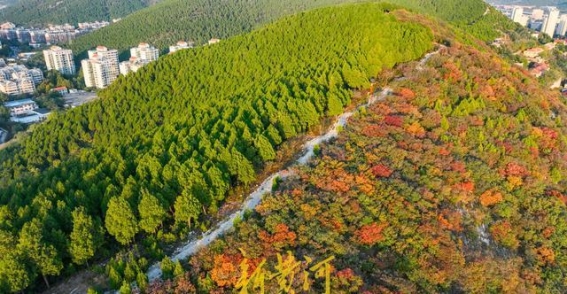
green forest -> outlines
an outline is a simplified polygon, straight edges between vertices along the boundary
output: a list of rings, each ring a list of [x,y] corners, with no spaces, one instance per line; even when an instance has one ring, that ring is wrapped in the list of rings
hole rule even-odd
[[[2,10],[2,21],[9,21],[19,25],[32,26],[40,26],[48,24],[63,24],[65,23],[76,24],[80,22],[88,22],[105,20],[108,21],[126,16],[133,12],[154,4],[160,0],[68,0],[64,1],[52,0],[20,0]]]
[[[396,20],[395,6],[384,4],[364,4],[321,9],[286,18],[248,34],[238,36],[214,46],[207,46],[167,56],[136,73],[120,78],[107,89],[99,93],[100,100],[63,113],[57,113],[15,146],[0,151],[0,253],[7,258],[0,260],[0,288],[4,292],[18,292],[24,289],[38,289],[41,280],[47,285],[60,275],[71,273],[96,257],[109,256],[118,249],[138,243],[149,256],[161,259],[163,242],[194,229],[207,228],[201,216],[215,214],[228,193],[236,186],[248,186],[256,182],[256,174],[266,163],[274,160],[278,146],[317,126],[322,118],[336,115],[351,103],[351,90],[368,88],[370,79],[383,70],[419,58],[433,47],[433,35],[426,26]],[[136,278],[131,267],[123,278]],[[138,268],[138,277],[147,267],[147,262]]]
[[[437,38],[446,39],[451,46],[443,48],[424,65],[408,63],[383,72],[376,80],[376,86],[392,88],[389,96],[369,107],[361,108],[334,142],[320,146],[317,157],[309,166],[300,168],[295,176],[278,183],[279,187],[241,221],[235,223],[235,230],[189,259],[183,266],[189,270],[185,273],[178,270],[165,281],[152,284],[150,293],[172,290],[195,289],[200,292],[231,293],[248,290],[252,293],[274,293],[290,288],[299,292],[304,286],[304,273],[312,273],[311,264],[333,256],[328,280],[331,293],[565,293],[567,289],[567,200],[566,181],[567,127],[563,121],[567,118],[567,105],[559,93],[544,89],[528,72],[503,60],[486,47],[477,49],[464,45],[441,28],[434,29]],[[327,287],[325,278],[321,276],[307,284],[312,293],[323,293]],[[286,280],[272,274],[282,272],[282,265],[287,265]]]
[[[248,32],[264,24],[275,20],[283,16],[318,7],[343,3],[362,2],[358,0],[325,0],[313,1],[291,0],[282,1],[276,0],[259,0],[255,1],[239,0],[224,1],[208,0],[196,0],[188,2],[184,0],[167,0],[158,4],[135,13],[115,24],[79,38],[70,46],[78,56],[84,56],[86,51],[99,44],[125,52],[131,47],[141,42],[149,42],[163,50],[181,40],[192,40],[198,45],[206,43],[210,38],[219,38],[224,39],[243,32]],[[506,30],[500,26],[512,24],[503,15],[492,11],[490,21],[480,21],[488,6],[482,1],[422,0],[391,0],[387,2],[400,5],[418,12],[438,17],[459,25],[465,32],[474,31],[474,35],[486,41],[492,40],[499,35],[497,29]]]

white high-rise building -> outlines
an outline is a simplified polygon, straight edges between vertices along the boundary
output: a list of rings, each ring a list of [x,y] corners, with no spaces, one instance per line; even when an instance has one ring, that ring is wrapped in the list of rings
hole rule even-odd
[[[159,56],[159,50],[152,46],[146,43],[140,43],[138,47],[134,47],[130,49],[130,56],[141,62],[151,62],[157,60]]]
[[[131,48],[130,50],[131,56],[129,61],[125,61],[120,63],[119,67],[121,75],[126,75],[131,72],[135,72],[144,66],[151,62],[156,61],[159,57],[159,50],[152,46],[146,43],[140,43],[138,47]]]
[[[553,37],[556,29],[557,24],[559,20],[559,16],[560,12],[556,7],[548,7],[548,13],[544,19],[541,31],[542,32],[550,36],[551,37]]]
[[[193,42],[187,43],[189,42],[181,41],[180,41],[176,43],[178,44],[169,47],[169,53],[173,53],[180,50],[186,49],[193,48],[194,44]]]
[[[511,18],[514,22],[518,22],[518,24],[521,20],[523,15],[523,7],[514,7]]]
[[[46,64],[48,70],[56,70],[66,75],[75,75],[76,71],[72,50],[67,49],[63,49],[57,46],[53,46],[48,50],[44,50],[43,52]]]
[[[561,36],[565,36],[565,35],[567,32],[567,16],[566,14],[562,14],[560,17],[558,25],[555,34]]]
[[[541,9],[533,9],[532,11],[531,18],[534,20],[542,20],[544,15],[544,11]]]
[[[88,87],[95,87],[101,89],[106,87],[116,80],[119,75],[118,50],[110,50],[103,46],[99,46],[94,50],[89,50],[88,53],[89,59],[82,60],[81,64],[83,69],[85,84]]]

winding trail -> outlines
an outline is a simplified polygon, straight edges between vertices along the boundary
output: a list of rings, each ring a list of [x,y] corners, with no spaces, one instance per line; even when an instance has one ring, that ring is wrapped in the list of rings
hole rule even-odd
[[[388,87],[384,87],[380,93],[369,96],[367,103],[360,105],[354,110],[341,114],[333,125],[326,133],[316,137],[306,142],[303,148],[303,155],[289,168],[281,170],[272,174],[254,191],[249,195],[239,210],[220,223],[213,229],[206,232],[198,239],[189,240],[177,249],[170,258],[172,261],[183,260],[194,254],[205,247],[232,228],[235,220],[242,217],[245,211],[254,209],[260,202],[265,194],[271,193],[273,183],[276,178],[284,179],[296,173],[293,166],[301,166],[307,164],[314,155],[314,148],[318,145],[329,141],[338,136],[339,130],[347,124],[350,117],[359,109],[363,107],[367,107],[385,98],[392,93],[392,89]],[[162,273],[159,262],[151,266],[147,273],[149,281],[151,282],[161,277]],[[442,47],[437,50],[426,54],[419,62],[417,69],[421,70],[424,65],[433,55],[438,54]],[[401,77],[396,80],[401,80]]]

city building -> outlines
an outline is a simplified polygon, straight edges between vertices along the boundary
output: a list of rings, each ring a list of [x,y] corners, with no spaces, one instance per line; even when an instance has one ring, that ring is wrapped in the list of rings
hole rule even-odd
[[[159,56],[159,50],[152,46],[146,43],[140,43],[138,47],[134,47],[130,49],[130,53],[131,57],[135,58],[141,62],[151,62],[157,60]]]
[[[4,105],[10,112],[10,115],[13,116],[24,114],[34,110],[38,108],[38,105],[33,100],[29,99],[23,99],[21,100],[17,100],[5,102]]]
[[[213,38],[208,41],[208,45],[212,45],[220,42],[221,40],[219,39]]]
[[[62,95],[63,96],[69,93],[69,89],[68,91],[67,87],[62,86],[64,87],[57,87],[50,90],[50,92],[56,92]]]
[[[511,19],[515,22],[520,23],[523,21],[524,15],[524,11],[523,7],[514,7],[513,10],[511,17]]]
[[[28,30],[22,30],[18,29],[17,31],[16,29],[16,34],[18,42],[23,43],[30,43],[31,41],[31,32]]]
[[[521,16],[523,16],[524,11],[523,7],[514,7],[512,12],[511,19],[516,22],[519,22],[521,18]]]
[[[116,80],[120,72],[118,58],[118,50],[110,50],[103,46],[99,46],[94,50],[89,50],[88,53],[89,59],[82,60],[81,65],[82,65],[85,81],[85,85],[88,87],[95,87],[101,89],[106,87]]]
[[[555,34],[559,36],[565,36],[565,35],[567,32],[567,16],[566,14],[562,14],[559,19],[559,20]]]
[[[28,78],[22,78],[24,79],[12,80],[8,80],[0,81],[0,92],[1,92],[7,95],[14,95],[29,94],[34,92],[35,88],[34,84],[32,80]]]
[[[31,31],[30,34],[31,40],[30,44],[45,44],[46,42],[46,38],[45,36],[46,32],[42,30],[38,30],[36,31]]]
[[[17,35],[16,30],[12,29],[1,29],[0,32],[0,38],[10,40],[17,40]]]
[[[50,31],[45,33],[45,40],[48,45],[52,44],[67,43],[75,39],[79,36],[85,33],[87,33],[83,31],[76,30],[74,31]]]
[[[138,60],[135,58],[130,58],[130,60],[128,61],[121,62],[119,66],[120,68],[120,74],[125,75],[129,74],[131,72],[135,72],[148,63],[146,62],[142,62]]]
[[[22,43],[28,43],[34,47],[39,47],[39,44],[49,44],[67,43],[75,39],[79,36],[84,34],[101,28],[106,26],[110,23],[104,20],[103,22],[83,23],[79,23],[79,28],[69,24],[59,25],[50,25],[46,28],[26,28],[18,27],[12,23],[5,23],[0,25],[0,38],[11,40],[16,40]]]
[[[21,115],[13,116],[10,119],[11,121],[25,124],[29,124],[41,122],[47,119],[51,112],[47,109],[41,108],[37,108]]]
[[[6,66],[5,62],[1,62],[4,66],[0,68],[0,92],[10,95],[18,95],[32,93],[35,91],[37,85],[39,85],[44,79],[42,71],[36,68],[29,69],[22,65],[10,64]]]
[[[184,41],[180,41],[175,45],[173,45],[169,47],[169,53],[173,53],[180,50],[188,49],[193,48],[194,44],[193,42],[189,42],[189,43]]]
[[[104,21],[100,22],[96,21],[92,23],[84,22],[86,23],[78,23],[78,25],[79,29],[86,30],[94,30],[99,29],[103,27],[108,26],[110,23],[108,21]]]
[[[13,81],[7,80],[3,80],[5,81],[0,81],[0,92],[1,92],[7,95],[16,95],[20,94],[19,88],[17,83]]]
[[[16,25],[10,22],[6,22],[0,25],[0,29],[4,30],[8,30],[15,29],[16,27]]]
[[[130,48],[131,58],[127,61],[121,62],[119,66],[120,70],[120,74],[125,75],[131,72],[135,72],[147,64],[156,60],[159,58],[159,50],[154,47],[149,45],[146,43],[140,43],[138,47]]]
[[[544,11],[541,9],[534,9],[532,10],[531,19],[534,20],[542,20],[544,15]]]
[[[57,46],[53,46],[48,50],[44,50],[43,52],[46,64],[48,70],[56,70],[60,72],[65,75],[75,75],[76,71],[72,50],[67,49],[63,49]]]
[[[48,30],[53,31],[72,31],[76,29],[75,26],[74,26],[70,24],[66,23],[62,25],[51,24],[48,26]]]
[[[548,13],[544,18],[544,19],[541,31],[542,32],[552,37],[553,37],[556,30],[556,27],[559,20],[560,11],[555,7],[548,7]]]
[[[518,23],[523,26],[527,26],[529,21],[529,16],[524,14],[524,8],[520,6],[516,6],[512,9],[512,13],[510,17],[514,22]]]

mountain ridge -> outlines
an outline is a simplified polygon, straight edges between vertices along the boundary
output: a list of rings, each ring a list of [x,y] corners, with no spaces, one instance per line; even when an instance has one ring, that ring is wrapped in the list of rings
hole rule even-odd
[[[63,24],[65,23],[76,24],[80,22],[109,21],[115,19],[124,17],[131,13],[152,5],[160,0],[67,0],[63,1],[51,0],[20,0],[5,8],[0,12],[3,21],[9,21],[18,25],[31,26],[43,26],[47,24]]]
[[[240,0],[221,2],[209,0],[197,0],[188,4],[181,0],[169,0],[137,12],[117,23],[93,33],[79,38],[70,46],[79,56],[84,56],[87,50],[99,44],[125,52],[129,48],[141,42],[150,42],[163,51],[180,40],[190,40],[195,41],[197,45],[204,44],[211,38],[224,38],[249,31],[280,17],[302,11],[330,5],[366,2],[358,0],[327,0],[306,2],[297,0],[288,0],[284,2],[272,0],[261,0],[253,2]],[[369,1],[373,2],[388,2],[408,8],[420,13],[427,13],[451,22],[457,22],[465,29],[469,29],[469,24],[483,15],[488,5],[481,1],[465,1],[457,2],[450,0],[435,1],[431,0],[424,1],[410,0],[394,0],[390,1]],[[171,19],[177,20],[172,24]],[[491,33],[490,38],[495,38]]]

